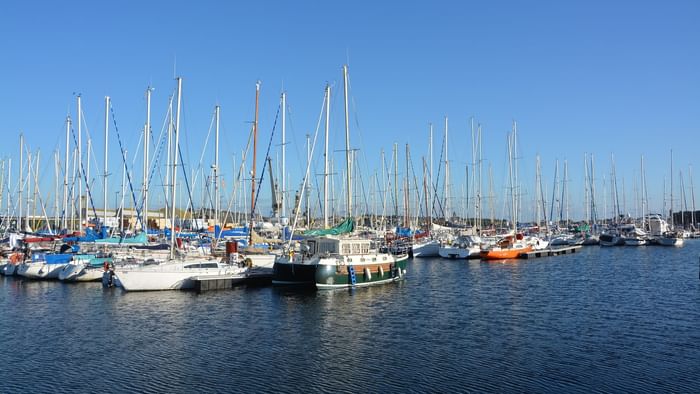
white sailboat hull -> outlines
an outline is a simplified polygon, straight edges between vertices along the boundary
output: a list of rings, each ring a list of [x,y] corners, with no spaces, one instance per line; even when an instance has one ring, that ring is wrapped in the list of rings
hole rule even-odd
[[[84,264],[77,264],[69,263],[59,272],[58,277],[59,280],[67,282],[82,282],[97,281],[101,280],[105,269],[94,267],[89,267]]]
[[[195,284],[195,278],[204,279],[208,277],[221,277],[225,276],[240,275],[242,279],[247,276],[248,269],[231,266],[220,266],[216,268],[187,268],[193,266],[193,263],[165,263],[160,265],[147,267],[122,270],[117,270],[115,274],[122,288],[126,291],[149,291],[193,289]]]
[[[440,243],[436,240],[431,240],[426,242],[420,243],[413,243],[412,248],[413,257],[438,257],[439,255]]]
[[[28,263],[23,263],[18,266],[16,273],[17,275],[32,279],[58,279],[59,272],[67,263],[52,264],[48,264],[44,262],[32,262]]]
[[[659,245],[666,246],[683,246],[684,241],[683,238],[677,237],[658,237],[657,239],[656,237],[656,241]]]
[[[463,259],[476,258],[480,256],[481,248],[476,246],[472,247],[463,247],[444,246],[439,248],[439,256],[443,258],[452,259]]]

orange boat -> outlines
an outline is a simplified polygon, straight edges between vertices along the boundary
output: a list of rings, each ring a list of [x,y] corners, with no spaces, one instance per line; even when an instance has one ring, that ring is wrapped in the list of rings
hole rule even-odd
[[[520,254],[529,252],[533,249],[531,245],[526,245],[528,246],[518,247],[503,248],[497,247],[486,250],[482,250],[480,253],[480,257],[485,260],[506,259],[513,259],[518,258]]]

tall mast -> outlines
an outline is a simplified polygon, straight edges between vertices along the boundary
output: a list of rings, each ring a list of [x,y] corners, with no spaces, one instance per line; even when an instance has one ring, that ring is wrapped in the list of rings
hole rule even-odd
[[[537,153],[536,158],[536,170],[535,189],[536,193],[535,202],[535,225],[539,228],[541,221],[541,214],[540,210],[541,196],[540,192],[541,178],[540,156]]]
[[[69,159],[70,136],[71,120],[70,116],[67,116],[66,121],[66,139],[65,158],[64,167],[63,190],[63,211],[62,209],[63,220],[62,229],[68,229],[68,183]]]
[[[258,121],[259,107],[259,97],[261,81],[257,81],[256,84],[255,107],[255,115],[253,127],[253,157],[251,177],[251,206],[250,229],[249,233],[252,241],[253,224],[254,222],[255,202],[256,176],[256,164],[257,142]]]
[[[432,230],[433,196],[434,198],[433,183],[433,130],[433,126],[431,122],[429,125],[429,186],[430,184],[429,193],[429,204],[427,208],[427,213],[429,220],[429,230]],[[426,194],[426,199],[428,199],[428,194]]]
[[[214,205],[215,211],[214,215],[215,225],[219,224],[220,208],[220,200],[219,177],[219,144],[220,122],[220,106],[216,105],[215,108],[215,122],[216,126],[215,135],[215,152],[214,175],[214,181],[215,201]]]
[[[59,173],[60,175],[59,164],[60,162],[58,150],[55,150],[54,153],[54,226],[57,234],[60,229],[59,224],[59,203],[58,199],[59,185]]]
[[[281,159],[282,163],[281,186],[281,193],[280,197],[281,209],[281,217],[285,218],[286,216],[286,150],[286,92],[282,92],[281,98],[282,114],[282,155]]]
[[[483,183],[483,169],[482,132],[482,128],[479,123],[478,130],[478,153],[479,157],[478,164],[478,194],[476,198],[478,205],[477,213],[478,217],[478,229],[481,230],[483,226],[483,218],[482,199],[483,191],[482,193]]]
[[[92,138],[88,137],[86,147],[87,150],[86,159],[87,164],[86,165],[85,189],[86,191],[85,218],[86,224],[89,220],[88,215],[88,203],[87,196],[91,193],[90,188],[90,164],[92,147],[91,143],[91,139]]]
[[[515,191],[514,156],[514,149],[515,133],[510,133],[508,140],[509,166],[509,177],[511,193],[511,213],[512,229],[515,235],[517,231],[516,206]]]
[[[640,159],[641,183],[641,199],[642,221],[642,230],[646,231],[646,207],[647,201],[645,200],[646,196],[645,170],[644,169],[644,157],[642,154]]]
[[[694,189],[692,173],[692,165],[689,165],[689,176],[690,180],[691,196],[691,209],[692,207],[691,216],[691,228],[694,232],[695,230],[695,202]]]
[[[149,86],[146,91],[146,123],[144,133],[144,154],[143,185],[144,192],[143,193],[143,229],[147,234],[148,228],[148,205],[149,183],[149,166],[150,160],[149,156],[151,125],[151,98],[152,88]]]
[[[346,200],[347,206],[346,211],[348,217],[352,217],[352,178],[350,148],[349,122],[348,101],[348,68],[346,64],[343,67],[344,91],[344,101],[345,123],[346,154],[346,195],[347,193]]]
[[[594,157],[591,153],[590,160],[590,183],[591,197],[590,195],[591,201],[591,214],[592,224],[595,225],[597,220],[597,211],[595,201],[595,187],[594,164]]]
[[[406,163],[406,167],[405,180],[406,178],[405,187],[405,221],[404,226],[410,229],[410,180],[409,173],[410,155],[409,146],[408,142],[405,146]]]
[[[311,192],[310,187],[310,182],[306,182],[306,189],[304,192],[305,210],[306,224],[308,228],[311,222],[310,205],[310,196]],[[306,164],[307,168],[310,168],[311,158],[310,134],[306,134],[307,161]]]
[[[31,183],[31,175],[33,171],[32,162],[33,164],[32,157],[32,153],[28,151],[27,156],[27,173],[26,177],[27,191],[26,206],[25,215],[25,227],[22,229],[25,230],[30,226],[29,218],[30,214],[29,213],[30,207]]]
[[[32,219],[32,223],[31,227],[34,231],[36,227],[36,213],[37,203],[39,195],[39,186],[38,177],[40,158],[40,150],[38,150],[37,153],[33,172],[32,176],[33,180],[33,198]]]
[[[671,164],[670,169],[671,167],[670,176],[670,220],[671,230],[674,230],[674,221],[673,212],[674,208],[673,189],[673,152],[671,149]]]
[[[172,161],[173,165],[172,175],[171,198],[171,236],[170,259],[173,259],[176,245],[175,235],[176,235],[175,221],[176,209],[176,183],[177,179],[178,151],[180,131],[180,115],[181,107],[182,85],[182,78],[177,77],[177,108],[174,132],[175,136],[174,148],[172,153],[173,157]]]
[[[470,116],[470,122],[472,159],[471,164],[472,177],[473,189],[475,190],[474,197],[474,212],[473,221],[472,225],[476,228],[478,228],[476,224],[478,214],[476,212],[478,208],[477,195],[478,191],[476,191],[476,161],[476,145],[474,125],[474,118]],[[469,207],[469,201],[467,197],[466,205]],[[469,185],[467,185],[467,192],[469,188]],[[470,210],[467,208],[467,212]],[[468,178],[468,172],[467,175]]]
[[[77,149],[78,179],[78,230],[81,234],[83,229],[82,226],[82,198],[83,194],[82,163],[82,144],[81,140],[82,136],[81,128],[82,122],[82,112],[81,95],[77,95],[77,130],[78,136],[77,135],[78,144]]]
[[[394,219],[397,225],[399,224],[399,219],[398,212],[399,208],[398,191],[398,154],[397,143],[394,143],[393,150],[394,174],[394,200],[395,204],[394,209]]]
[[[518,158],[517,149],[517,124],[515,120],[513,120],[513,157],[514,179],[513,191],[514,193],[514,212],[515,214],[514,219],[514,223],[516,227],[516,233],[517,231],[517,223],[519,218],[520,212],[520,197],[519,188],[518,169],[517,162]]]
[[[328,180],[329,172],[329,159],[328,155],[329,151],[329,137],[330,115],[330,97],[331,89],[329,84],[327,84],[325,89],[326,103],[325,135],[324,138],[324,176],[323,180],[324,194],[324,228],[328,228],[329,224],[328,220],[329,212],[328,206],[329,178]]]
[[[9,222],[10,219],[11,205],[10,199],[12,181],[11,183],[12,175],[12,171],[11,173],[12,167],[12,160],[10,157],[8,160],[7,181],[7,196],[8,194],[7,203],[6,202],[7,206],[6,218]]]
[[[18,227],[17,227],[19,231],[24,231],[25,228],[22,225],[23,192],[24,188],[23,170],[24,164],[23,154],[24,148],[24,140],[23,133],[20,133],[20,146],[19,177],[18,181],[19,183],[19,202],[18,223]]]
[[[107,221],[107,203],[108,195],[107,197],[108,183],[108,147],[109,125],[109,117],[110,97],[105,95],[105,107],[104,130],[104,161],[103,184],[103,221],[102,225],[106,227]]]
[[[449,172],[448,151],[448,120],[447,115],[444,119],[444,125],[445,127],[444,131],[445,135],[444,139],[445,167],[444,194],[444,219],[447,223],[449,216],[449,180],[450,176]]]
[[[170,182],[172,178],[170,172],[172,160],[171,161],[172,147],[173,125],[173,97],[172,94],[169,98],[168,119],[168,129],[167,133],[168,137],[167,143],[166,168],[166,174],[165,176],[166,182]],[[165,197],[165,201],[167,209],[171,208],[166,204],[172,204],[172,201],[170,197],[170,189],[166,187],[164,191]],[[168,216],[166,212],[166,217]]]

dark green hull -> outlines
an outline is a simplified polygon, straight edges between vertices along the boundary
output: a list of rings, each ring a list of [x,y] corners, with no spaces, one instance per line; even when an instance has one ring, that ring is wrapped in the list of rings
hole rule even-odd
[[[326,289],[358,287],[383,284],[402,280],[405,276],[407,260],[385,264],[333,265],[319,264],[316,269],[315,276],[315,281],[317,289]]]

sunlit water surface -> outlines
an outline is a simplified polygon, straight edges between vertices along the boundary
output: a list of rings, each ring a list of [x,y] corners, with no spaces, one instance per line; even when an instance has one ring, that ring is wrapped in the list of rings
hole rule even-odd
[[[126,293],[116,289],[103,289],[100,284],[69,284],[0,278],[1,321],[0,382],[1,392],[156,392],[179,393],[206,392],[557,392],[700,392],[700,240],[688,240],[683,248],[644,247],[584,248],[577,254],[540,259],[494,262],[415,259],[409,262],[406,282],[348,291],[296,291],[271,287],[245,288],[200,294],[189,292]]]

